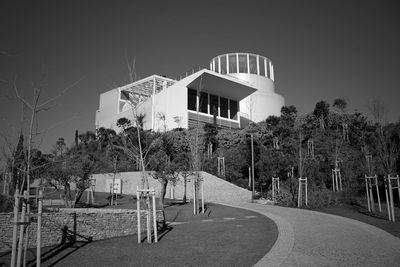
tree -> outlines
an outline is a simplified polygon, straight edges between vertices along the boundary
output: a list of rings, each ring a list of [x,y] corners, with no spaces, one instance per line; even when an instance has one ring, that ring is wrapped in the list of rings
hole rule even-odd
[[[65,206],[68,207],[75,208],[79,202],[85,190],[89,188],[90,184],[90,176],[96,168],[96,158],[86,151],[81,150],[75,153],[67,154],[62,160],[51,163],[46,169],[43,175],[46,177],[46,184],[54,188],[58,191],[63,193],[61,196],[64,201]],[[70,189],[73,184],[75,185],[75,193]]]
[[[15,190],[19,190],[19,188],[25,188],[26,185],[23,185],[23,178],[25,173],[24,172],[26,168],[25,153],[26,151],[24,147],[24,137],[22,133],[22,131],[19,136],[19,139],[13,155],[9,163],[9,167],[12,174],[12,185],[10,194],[14,194]]]
[[[61,152],[60,153],[60,157],[63,157],[63,151],[66,145],[64,140],[65,139],[61,137],[57,140],[56,145],[57,151]]]
[[[75,130],[75,138],[74,139],[76,148],[78,145],[79,135],[78,134],[78,130]]]
[[[333,107],[338,109],[342,111],[343,113],[347,107],[347,103],[345,99],[341,98],[337,98],[335,99],[334,100],[332,107],[333,105]]]
[[[323,101],[319,101],[318,103],[317,101],[315,108],[313,112],[314,116],[319,119],[321,128],[324,129],[327,122],[328,117],[329,113],[329,105],[327,102]]]
[[[94,132],[90,131],[86,131],[85,133],[82,133],[78,135],[79,140],[87,147],[90,143],[96,140],[96,134]]]

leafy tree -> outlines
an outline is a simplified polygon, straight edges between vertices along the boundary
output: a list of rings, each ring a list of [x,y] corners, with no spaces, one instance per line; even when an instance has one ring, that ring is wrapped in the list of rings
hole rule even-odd
[[[64,138],[60,137],[57,141],[56,143],[56,147],[57,151],[61,152],[60,153],[60,157],[63,157],[63,152],[66,146]]]
[[[314,116],[320,121],[321,128],[324,129],[327,122],[328,117],[329,113],[329,105],[327,102],[323,101],[318,101],[320,102],[317,102],[313,112]]]
[[[11,159],[9,160],[9,164],[12,175],[12,182],[10,190],[11,190],[10,194],[14,194],[15,190],[18,190],[18,187],[21,188],[25,189],[24,180],[23,178],[25,174],[26,166],[26,161],[25,154],[26,152],[24,146],[24,135],[23,137],[22,131],[19,136],[18,142],[13,155]]]

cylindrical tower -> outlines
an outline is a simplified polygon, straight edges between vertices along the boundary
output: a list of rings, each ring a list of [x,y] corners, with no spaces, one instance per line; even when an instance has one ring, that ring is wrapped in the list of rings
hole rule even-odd
[[[210,63],[210,70],[224,75],[228,75],[248,83],[254,88],[258,90],[239,102],[240,112],[247,114],[249,119],[255,122],[259,122],[265,120],[268,116],[273,115],[279,116],[281,108],[284,104],[284,98],[278,94],[275,93],[274,78],[274,67],[271,60],[263,56],[247,53],[230,53],[228,54],[220,55],[212,59]]]

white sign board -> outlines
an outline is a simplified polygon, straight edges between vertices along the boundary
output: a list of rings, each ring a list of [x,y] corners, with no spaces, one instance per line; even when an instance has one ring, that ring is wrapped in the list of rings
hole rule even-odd
[[[122,192],[122,181],[123,180],[115,178],[117,179],[114,179],[114,188],[113,193],[121,194]],[[105,184],[106,188],[105,187],[105,192],[111,192],[112,190],[113,179],[107,179]]]

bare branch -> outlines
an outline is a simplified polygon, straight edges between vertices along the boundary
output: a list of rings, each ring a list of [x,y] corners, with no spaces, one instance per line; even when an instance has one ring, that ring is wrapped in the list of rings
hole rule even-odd
[[[76,114],[64,120],[58,122],[52,125],[43,131],[41,132],[36,133],[38,134],[42,134],[42,139],[41,137],[39,144],[38,143],[39,148],[40,146],[43,142],[45,136],[48,131],[55,128],[56,127],[62,124],[72,120],[78,117],[79,117],[79,113]]]
[[[22,97],[19,94],[18,87],[17,89],[16,83],[17,77],[15,77],[14,80],[13,84],[14,90],[16,94],[16,97],[26,105],[29,109],[33,110],[33,106],[29,103]]]
[[[81,77],[80,79],[69,86],[68,86],[61,91],[61,93],[47,100],[42,103],[37,105],[38,109],[39,109],[56,100],[62,96],[69,90],[75,86],[81,81],[85,78]]]
[[[13,57],[22,55],[22,53],[16,54],[12,54],[8,52],[4,51],[0,51],[0,54],[5,55],[3,56]]]
[[[126,53],[125,54],[125,58],[128,70],[129,80],[130,78],[130,83],[131,83],[135,82],[137,78],[136,71],[135,60],[136,62],[136,57],[133,58],[132,62],[130,62],[128,57]]]

